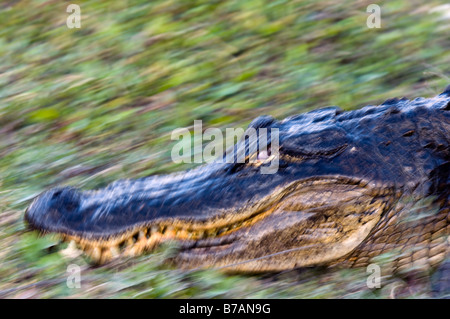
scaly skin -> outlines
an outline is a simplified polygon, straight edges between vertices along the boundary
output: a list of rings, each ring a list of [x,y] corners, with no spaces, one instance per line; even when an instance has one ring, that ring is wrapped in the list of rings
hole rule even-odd
[[[268,116],[258,117],[249,126],[255,128],[279,128],[279,152],[269,157],[247,152],[247,158],[262,158],[244,163],[211,163],[186,172],[131,180],[119,180],[100,190],[86,191],[65,187],[52,189],[36,197],[24,216],[31,227],[45,233],[57,233],[67,240],[76,242],[96,262],[103,263],[117,256],[141,254],[168,240],[179,242],[179,252],[172,260],[181,268],[222,268],[228,271],[249,272],[276,271],[308,266],[325,265],[363,266],[380,253],[392,252],[395,256],[392,266],[394,271],[416,266],[434,266],[443,260],[448,252],[450,192],[450,88],[443,93],[431,99],[391,99],[379,106],[368,106],[359,110],[344,112],[337,108],[325,108],[278,121]],[[261,174],[261,169],[272,164],[275,155],[279,160],[279,170],[274,174]],[[242,149],[246,142],[240,141],[233,150]]]

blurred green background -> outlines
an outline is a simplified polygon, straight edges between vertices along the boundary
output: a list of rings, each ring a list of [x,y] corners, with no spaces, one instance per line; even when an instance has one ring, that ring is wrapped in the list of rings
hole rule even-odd
[[[279,118],[324,106],[337,105],[345,109],[353,109],[369,104],[378,104],[391,97],[430,97],[442,92],[450,80],[450,6],[443,1],[381,1],[381,29],[370,29],[366,26],[368,1],[324,1],[246,0],[212,1],[188,0],[136,1],[75,1],[81,8],[81,29],[69,29],[66,25],[68,1],[2,1],[0,8],[0,297],[38,298],[61,297],[161,297],[231,298],[430,297],[429,282],[423,278],[407,285],[402,277],[385,277],[383,288],[376,290],[367,289],[365,269],[337,270],[314,269],[262,276],[228,276],[212,271],[182,272],[162,265],[163,256],[170,254],[170,248],[130,260],[121,260],[102,267],[92,268],[83,257],[61,248],[54,239],[26,232],[22,217],[29,200],[49,187],[65,184],[94,189],[120,178],[133,178],[190,168],[188,164],[176,165],[171,162],[170,151],[174,143],[169,137],[174,128],[193,126],[193,120],[203,120],[203,127],[244,127],[255,117],[268,113]],[[68,264],[78,264],[82,269],[82,289],[69,289],[66,284]]]

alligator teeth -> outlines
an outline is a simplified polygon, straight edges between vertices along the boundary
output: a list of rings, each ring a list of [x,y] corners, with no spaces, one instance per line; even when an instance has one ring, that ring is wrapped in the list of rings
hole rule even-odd
[[[101,251],[99,247],[89,247],[86,251],[87,254],[90,258],[93,261],[97,263],[98,262],[100,262],[101,256]]]
[[[248,162],[250,163],[254,163],[258,160],[258,156],[256,155],[258,155],[256,152],[254,153],[248,157]]]
[[[201,230],[197,232],[195,237],[199,239],[201,239],[205,237],[205,232]]]
[[[153,233],[152,234],[152,235],[148,241],[147,240],[146,246],[150,249],[154,248],[161,240],[163,236],[162,235],[161,233],[157,232]]]
[[[166,240],[176,239],[185,240],[199,240],[222,235],[230,231],[252,224],[253,220],[243,220],[221,227],[210,228],[198,227],[188,229],[179,227],[179,225],[160,225],[156,224],[150,225],[146,228],[137,229],[116,239],[110,241],[106,239],[98,240],[93,240],[83,239],[66,235],[61,236],[62,240],[70,242],[71,247],[76,246],[85,252],[93,262],[101,264],[121,256],[135,256],[141,254],[146,251],[152,250],[161,243]]]
[[[111,253],[112,258],[118,257],[120,255],[120,251],[118,247],[119,246],[111,246],[109,249],[110,255]]]
[[[170,238],[174,238],[176,237],[176,233],[173,227],[172,226],[168,226],[163,234],[164,234],[165,237]]]
[[[208,231],[207,235],[213,237],[217,235],[217,230],[213,229],[209,231]]]
[[[180,239],[189,239],[189,237],[190,233],[188,231],[181,229],[183,230],[178,230],[176,233],[176,237]]]
[[[125,255],[128,256],[132,257],[137,255],[143,252],[144,248],[143,245],[136,244],[131,247],[124,252]]]
[[[70,240],[69,245],[68,243],[68,248],[73,249],[77,249],[76,244],[77,243],[73,240]]]
[[[217,235],[221,235],[229,230],[227,229],[229,228],[224,227],[224,228],[219,229],[217,233]]]
[[[106,249],[102,251],[101,260],[100,258],[101,263],[102,263],[106,262],[110,260],[114,257],[111,251],[111,249]]]

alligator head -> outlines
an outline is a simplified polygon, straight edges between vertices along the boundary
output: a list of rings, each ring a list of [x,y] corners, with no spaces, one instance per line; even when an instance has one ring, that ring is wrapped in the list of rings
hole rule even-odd
[[[368,106],[358,110],[345,112],[333,107],[318,110],[277,121],[271,117],[259,117],[250,124],[250,128],[279,129],[279,148],[270,154],[247,151],[245,138],[231,150],[245,149],[247,160],[243,163],[229,163],[218,161],[185,172],[130,180],[119,180],[102,189],[90,191],[84,191],[68,187],[59,187],[45,192],[36,198],[27,210],[25,218],[31,227],[45,233],[58,233],[65,239],[74,241],[96,261],[104,262],[118,255],[136,255],[153,249],[161,243],[170,240],[178,242],[180,248],[174,260],[181,268],[222,267],[228,270],[253,272],[282,270],[315,265],[328,265],[343,261],[355,261],[366,251],[383,252],[379,245],[405,242],[403,234],[411,227],[398,226],[399,199],[407,195],[418,199],[448,191],[448,177],[450,130],[450,89],[432,99],[392,99],[378,106]],[[431,230],[422,225],[430,244],[434,241],[442,248],[433,255],[445,253],[448,230],[448,200],[438,212],[422,222],[432,226]],[[271,165],[276,156],[278,170],[272,174],[262,174],[261,170]],[[270,137],[264,146],[271,150]]]

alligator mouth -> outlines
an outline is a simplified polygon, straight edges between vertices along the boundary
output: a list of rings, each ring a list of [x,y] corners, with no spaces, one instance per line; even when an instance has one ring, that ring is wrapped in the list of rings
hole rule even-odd
[[[73,243],[87,254],[94,263],[102,264],[120,256],[136,256],[153,250],[165,242],[174,242],[178,244],[179,262],[189,268],[202,266],[200,261],[211,258],[216,260],[206,263],[221,267],[231,263],[225,259],[241,261],[241,257],[229,257],[235,254],[251,249],[252,243],[260,241],[269,235],[273,235],[275,240],[283,225],[292,232],[291,247],[298,247],[315,245],[319,247],[328,242],[340,242],[345,237],[354,238],[354,246],[366,236],[380,218],[386,208],[391,206],[396,196],[392,188],[362,180],[332,176],[310,178],[294,182],[275,189],[272,193],[252,204],[216,214],[211,218],[157,218],[131,226],[124,230],[103,236],[71,230],[61,231],[35,224],[28,211],[36,210],[34,201],[26,213],[26,219],[31,227],[42,233],[55,233],[64,241]],[[362,228],[363,233],[358,232],[358,226],[370,225]],[[348,249],[341,253],[348,253]],[[247,257],[253,255],[245,253]]]
[[[101,264],[121,256],[128,257],[134,257],[153,250],[165,242],[179,242],[181,250],[191,250],[198,252],[203,248],[213,252],[214,248],[220,249],[224,247],[237,239],[233,234],[239,230],[250,227],[269,214],[271,210],[259,212],[249,217],[239,220],[230,220],[227,224],[227,220],[220,220],[216,222],[208,223],[194,223],[190,224],[183,220],[162,221],[136,226],[125,232],[105,238],[92,238],[61,233],[55,233],[62,241],[72,243],[85,252],[94,263]],[[44,230],[38,229],[42,235],[48,232]]]

